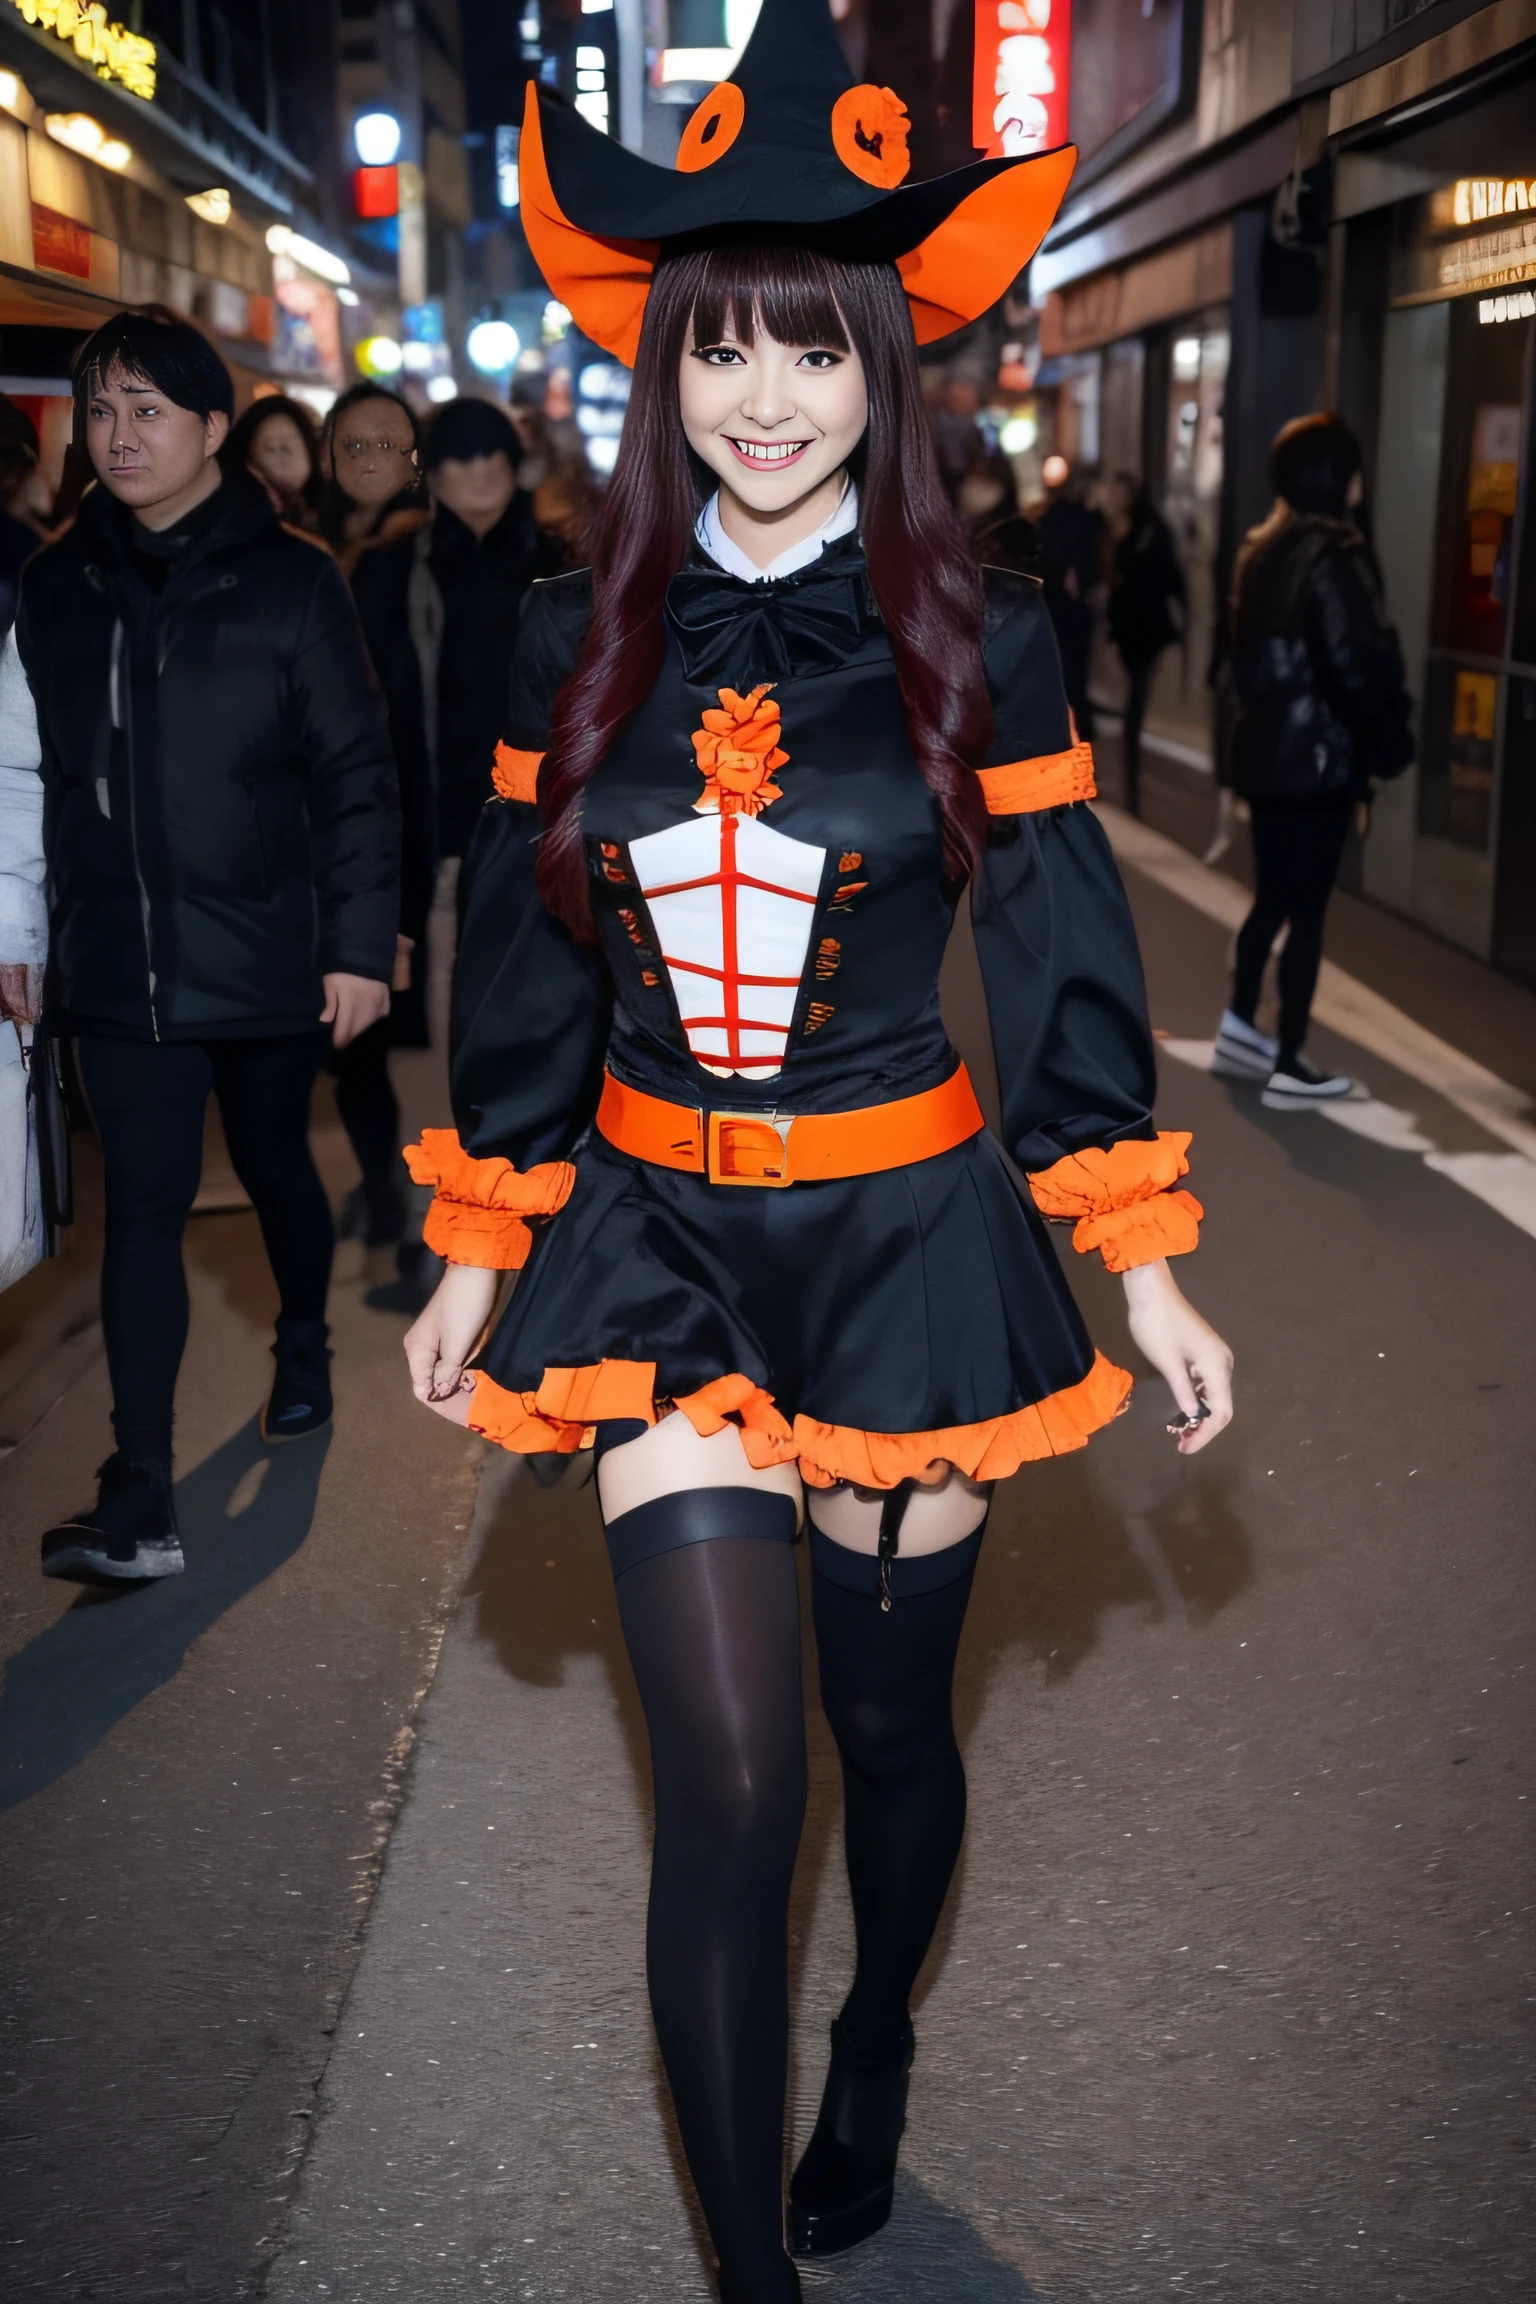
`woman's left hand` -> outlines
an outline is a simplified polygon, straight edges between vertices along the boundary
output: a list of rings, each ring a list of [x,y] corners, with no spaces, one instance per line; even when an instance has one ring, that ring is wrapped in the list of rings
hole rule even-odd
[[[1206,1446],[1232,1420],[1232,1350],[1186,1300],[1171,1275],[1165,1259],[1127,1270],[1124,1277],[1131,1338],[1167,1382],[1184,1417],[1202,1419],[1177,1435],[1178,1451],[1189,1456]]]

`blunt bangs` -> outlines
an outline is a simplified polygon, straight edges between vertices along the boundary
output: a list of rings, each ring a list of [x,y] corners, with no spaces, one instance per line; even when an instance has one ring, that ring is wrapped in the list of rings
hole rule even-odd
[[[778,343],[793,346],[823,346],[847,352],[853,347],[838,295],[840,276],[850,269],[809,250],[789,245],[742,244],[714,246],[698,258],[699,274],[692,311],[693,341],[697,346],[720,342],[728,327],[740,344],[753,345],[759,328]]]

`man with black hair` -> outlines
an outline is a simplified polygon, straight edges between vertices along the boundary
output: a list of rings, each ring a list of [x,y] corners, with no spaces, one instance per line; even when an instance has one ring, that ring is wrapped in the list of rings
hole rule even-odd
[[[180,1237],[198,1186],[207,1095],[217,1094],[233,1161],[257,1211],[279,1292],[275,1379],[261,1427],[270,1442],[319,1430],[332,1414],[324,1313],[332,1246],[331,1215],[307,1145],[310,1096],[325,1024],[343,1046],[387,1009],[399,906],[398,798],[383,709],[345,582],[328,554],[280,525],[263,490],[244,473],[223,477],[218,460],[233,405],[228,371],[193,327],[125,312],[91,338],[77,364],[77,423],[97,479],[70,531],[30,562],[0,679],[0,1005],[8,1014],[36,1007],[35,974],[2,965],[47,951],[49,1020],[77,1040],[80,1074],[103,1147],[106,1207],[101,1304],[118,1447],[100,1471],[97,1503],[43,1537],[44,1573],[88,1583],[141,1582],[182,1568],[171,1486],[173,1394],[188,1323]]]
[[[1250,805],[1256,900],[1237,937],[1231,998],[1215,1041],[1215,1069],[1228,1076],[1263,1081],[1265,1104],[1280,1108],[1328,1102],[1351,1094],[1352,1079],[1320,1070],[1302,1054],[1321,958],[1325,915],[1352,818],[1365,831],[1373,781],[1400,775],[1413,759],[1410,704],[1398,635],[1386,615],[1380,573],[1355,514],[1363,498],[1361,450],[1355,436],[1336,416],[1308,415],[1283,426],[1270,451],[1275,504],[1266,521],[1248,533],[1237,557],[1231,608],[1231,652],[1223,673],[1229,709],[1224,779]],[[1277,1034],[1259,1029],[1256,1016],[1266,961],[1282,925],[1289,929],[1278,967],[1280,1004]]]

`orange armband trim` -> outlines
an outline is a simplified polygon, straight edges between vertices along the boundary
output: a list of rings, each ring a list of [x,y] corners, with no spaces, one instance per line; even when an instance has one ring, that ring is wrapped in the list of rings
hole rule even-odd
[[[414,1181],[437,1189],[422,1232],[425,1245],[449,1263],[496,1270],[521,1269],[533,1245],[528,1220],[550,1217],[565,1205],[575,1180],[575,1167],[567,1162],[544,1163],[522,1173],[504,1158],[477,1159],[463,1152],[456,1130],[425,1129],[419,1142],[406,1147],[403,1156]]]
[[[536,802],[538,771],[544,755],[542,751],[522,750],[498,741],[492,772],[493,787],[498,797],[504,800],[532,804]]]
[[[1091,746],[1078,740],[1066,751],[977,770],[989,814],[1006,815],[1036,812],[1097,797]]]
[[[1190,1192],[1169,1189],[1188,1171],[1187,1150],[1192,1140],[1190,1132],[1162,1132],[1152,1141],[1122,1141],[1103,1149],[1091,1148],[1065,1157],[1028,1179],[1037,1206],[1046,1217],[1074,1222],[1073,1245],[1080,1254],[1099,1249],[1109,1270],[1120,1272],[1168,1255],[1190,1252],[1197,1244],[1202,1207]]]

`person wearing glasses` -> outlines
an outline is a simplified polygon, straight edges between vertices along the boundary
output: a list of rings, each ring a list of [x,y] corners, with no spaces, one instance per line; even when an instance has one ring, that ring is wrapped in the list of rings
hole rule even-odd
[[[229,372],[196,328],[131,311],[106,322],[76,361],[76,423],[96,478],[71,528],[28,563],[0,684],[0,1013],[36,1012],[44,958],[48,1022],[76,1040],[80,1075],[102,1146],[105,1186],[102,1310],[117,1448],[100,1469],[97,1501],[43,1537],[44,1573],[87,1583],[143,1582],[183,1568],[171,1483],[173,1398],[189,1320],[180,1239],[199,1185],[207,1095],[217,1094],[234,1166],[256,1209],[279,1293],[275,1378],[261,1426],[268,1441],[299,1439],[331,1419],[326,1319],[333,1224],[307,1141],[311,1090],[325,1035],[343,1050],[387,1011],[399,908],[399,808],[385,712],[344,580],[328,552],[283,526],[257,480],[219,466],[233,406]]]
[[[339,1230],[373,1248],[399,1243],[407,1223],[400,1112],[388,1065],[392,1046],[426,1046],[426,929],[437,871],[435,787],[421,675],[405,603],[415,548],[431,522],[416,417],[402,399],[365,381],[340,396],[328,415],[320,452],[326,483],[321,526],[351,584],[366,643],[385,697],[401,795],[401,913],[391,1008],[370,1030],[332,1060],[338,1108],[362,1176],[341,1210]]]

